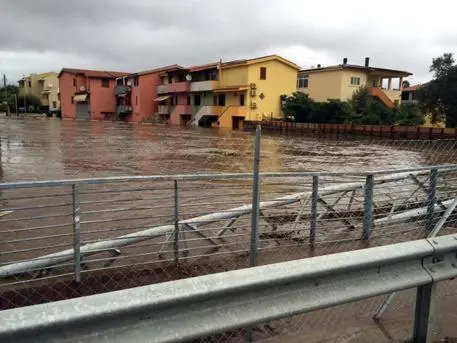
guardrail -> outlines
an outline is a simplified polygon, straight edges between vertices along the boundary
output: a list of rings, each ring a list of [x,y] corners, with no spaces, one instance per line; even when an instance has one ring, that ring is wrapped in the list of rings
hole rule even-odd
[[[413,343],[430,343],[429,324],[433,316],[431,304],[434,298],[436,283],[457,276],[457,235],[448,235],[431,239],[426,239],[269,265],[169,282],[80,298],[10,310],[0,312],[0,340],[4,342],[53,341],[80,342],[181,342],[247,326],[251,326],[271,320],[334,306],[391,292],[417,287],[416,307],[413,331]]]

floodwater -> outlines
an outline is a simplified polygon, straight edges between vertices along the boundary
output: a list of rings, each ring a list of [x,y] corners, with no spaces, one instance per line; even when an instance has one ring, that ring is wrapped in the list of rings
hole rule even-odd
[[[197,129],[164,126],[132,125],[115,122],[88,122],[62,121],[55,119],[29,119],[25,120],[0,118],[1,159],[0,170],[0,182],[128,175],[184,174],[208,172],[251,172],[252,168],[254,133],[201,128]],[[435,164],[455,163],[456,151],[454,141],[440,141],[432,143],[421,141],[366,141],[336,140],[332,138],[270,135],[266,133],[262,136],[261,155],[261,171],[352,171],[405,168]]]

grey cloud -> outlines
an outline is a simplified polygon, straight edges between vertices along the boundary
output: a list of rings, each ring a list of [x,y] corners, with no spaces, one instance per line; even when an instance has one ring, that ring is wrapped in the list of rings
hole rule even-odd
[[[409,70],[416,74],[418,80],[427,79],[431,57],[443,53],[440,49],[455,50],[457,45],[452,31],[437,29],[436,34],[431,36],[435,45],[422,44],[420,36],[402,29],[386,31],[386,24],[378,23],[379,18],[371,15],[361,7],[356,14],[341,23],[331,16],[333,12],[344,11],[345,7],[335,8],[329,13],[325,4],[309,8],[308,2],[289,0],[278,1],[268,0],[168,0],[146,1],[82,0],[76,1],[44,0],[24,0],[12,1],[0,0],[0,61],[2,54],[14,52],[22,56],[32,53],[53,53],[55,57],[54,68],[69,67],[113,68],[121,70],[134,71],[171,63],[188,64],[197,64],[223,59],[242,58],[293,47],[303,47],[320,55],[329,56],[335,64],[345,56],[355,63],[361,63],[364,56],[371,56],[375,65]],[[310,64],[308,56],[285,56],[306,67]],[[81,57],[84,65],[68,65],[68,56]],[[0,73],[18,69],[0,63]],[[24,73],[33,72],[38,66],[24,66]],[[347,13],[336,13],[344,18]],[[16,62],[8,60],[8,64]]]

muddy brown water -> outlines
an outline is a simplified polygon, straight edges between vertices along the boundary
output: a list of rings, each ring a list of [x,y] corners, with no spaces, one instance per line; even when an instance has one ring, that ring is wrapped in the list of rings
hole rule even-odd
[[[15,120],[2,117],[0,121],[1,156],[0,181],[14,181],[56,179],[72,177],[85,177],[131,175],[177,174],[207,172],[248,172],[252,170],[253,145],[254,133],[202,128],[196,129],[164,126],[132,125],[116,122],[90,122],[62,121],[55,119],[37,119]],[[341,171],[404,168],[433,164],[454,163],[456,158],[454,141],[425,142],[421,141],[362,141],[346,140],[341,135],[337,141],[329,137],[305,137],[264,134],[262,138],[261,161],[261,171]]]

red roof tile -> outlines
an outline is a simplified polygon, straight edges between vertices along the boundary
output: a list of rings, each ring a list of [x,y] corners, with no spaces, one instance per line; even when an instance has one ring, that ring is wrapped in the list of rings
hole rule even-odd
[[[116,78],[128,75],[129,73],[124,72],[112,71],[97,70],[79,69],[68,68],[64,68],[59,72],[58,77],[60,77],[63,72],[67,72],[73,74],[83,74],[87,77],[98,78]]]

